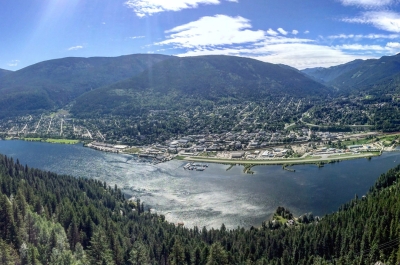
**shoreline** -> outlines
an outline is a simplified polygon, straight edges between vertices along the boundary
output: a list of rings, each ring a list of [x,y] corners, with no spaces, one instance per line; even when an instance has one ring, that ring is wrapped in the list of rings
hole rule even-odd
[[[369,159],[375,156],[380,156],[380,153],[375,153],[369,152],[367,153],[363,153],[355,155],[354,154],[350,155],[337,155],[325,157],[321,157],[298,159],[297,158],[293,159],[280,159],[272,160],[274,159],[266,160],[241,160],[225,159],[202,157],[185,157],[183,160],[187,161],[198,162],[216,163],[233,165],[237,164],[242,165],[248,165],[250,164],[255,166],[258,165],[284,165],[291,166],[295,165],[312,164],[319,164],[319,165],[327,163],[334,163],[346,160],[351,160],[356,159],[365,158]]]
[[[388,152],[392,150],[383,150],[379,152],[364,152],[357,154],[336,154],[302,158],[270,159],[240,159],[220,158],[200,156],[191,156],[183,157],[179,156],[179,159],[175,157],[172,159],[177,160],[195,162],[199,162],[232,165],[252,166],[267,165],[282,165],[287,167],[297,165],[314,164],[322,168],[324,164],[335,163],[343,161],[363,158],[370,159],[375,156],[380,156],[382,152]],[[30,142],[38,142],[58,144],[76,144],[83,142],[79,140],[44,138],[19,138],[19,140]],[[140,155],[140,152],[127,152],[124,150],[118,150],[117,154]],[[108,150],[103,150],[90,147],[95,150],[102,152],[111,152]],[[3,139],[6,140],[14,140],[12,139]],[[84,145],[86,147],[90,146]]]
[[[27,138],[11,139],[7,139],[7,138],[4,140],[20,140],[30,142],[39,142],[46,143],[65,144],[77,144],[83,142],[80,140],[74,140],[68,139],[62,138],[64,139],[46,138]]]

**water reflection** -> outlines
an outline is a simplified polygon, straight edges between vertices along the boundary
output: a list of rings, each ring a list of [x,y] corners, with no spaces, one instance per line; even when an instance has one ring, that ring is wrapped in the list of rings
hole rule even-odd
[[[380,174],[397,165],[396,161],[400,161],[400,153],[385,153],[380,157],[375,157],[371,160],[361,159],[325,165],[324,169],[313,165],[294,166],[296,173],[283,170],[281,166],[259,166],[253,168],[254,175],[243,174],[243,167],[235,166],[227,172],[228,165],[210,164],[204,172],[183,170],[184,161],[176,161],[155,165],[143,162],[132,156],[103,153],[76,145],[65,145],[15,141],[0,141],[0,153],[17,158],[24,164],[59,173],[98,179],[106,182],[110,185],[118,184],[128,196],[138,197],[155,211],[165,214],[167,219],[172,222],[183,222],[189,227],[196,225],[219,228],[223,222],[229,228],[240,226],[248,227],[252,225],[258,225],[272,214],[278,205],[288,207],[296,216],[310,211],[319,216],[335,211],[343,203],[353,198],[355,194],[364,195]]]

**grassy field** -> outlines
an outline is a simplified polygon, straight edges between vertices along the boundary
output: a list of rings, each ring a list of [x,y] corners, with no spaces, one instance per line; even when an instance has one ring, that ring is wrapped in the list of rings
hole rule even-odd
[[[351,145],[360,145],[372,143],[376,141],[375,139],[360,139],[356,140],[347,140],[342,142],[342,145],[348,146]]]
[[[141,152],[141,149],[139,148],[133,148],[125,150],[124,149],[124,153],[133,154],[137,154]]]
[[[342,142],[342,144],[347,146],[350,145],[358,145],[369,144],[380,141],[386,146],[388,146],[392,145],[392,142],[397,140],[400,138],[400,134],[385,134],[387,135],[382,135],[375,138],[369,139],[348,140]]]
[[[45,142],[50,143],[67,144],[76,144],[80,142],[79,140],[60,139],[43,138],[24,138],[21,140],[28,141]]]

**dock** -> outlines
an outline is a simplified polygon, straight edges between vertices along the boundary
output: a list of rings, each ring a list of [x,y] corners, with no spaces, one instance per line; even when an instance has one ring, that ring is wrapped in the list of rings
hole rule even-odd
[[[188,170],[203,171],[209,166],[206,164],[192,163],[188,163],[182,167],[186,170]]]

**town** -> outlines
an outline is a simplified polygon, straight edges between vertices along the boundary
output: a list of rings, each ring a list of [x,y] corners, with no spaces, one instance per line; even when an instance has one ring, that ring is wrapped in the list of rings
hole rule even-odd
[[[0,120],[0,138],[9,139],[66,139],[82,141],[89,147],[102,151],[120,153],[133,153],[150,158],[157,162],[167,161],[173,158],[187,159],[194,157],[205,159],[230,159],[258,161],[264,160],[295,159],[309,159],[313,157],[326,158],[332,156],[342,157],[346,154],[356,155],[360,153],[376,154],[384,150],[391,150],[397,143],[397,138],[382,139],[382,131],[375,131],[369,121],[375,119],[374,111],[383,109],[385,104],[377,105],[373,100],[367,105],[363,96],[324,101],[298,100],[288,97],[277,98],[268,102],[245,102],[241,104],[216,104],[179,111],[175,110],[148,110],[136,116],[106,116],[86,118],[73,117],[66,109],[55,112],[12,117]]]

